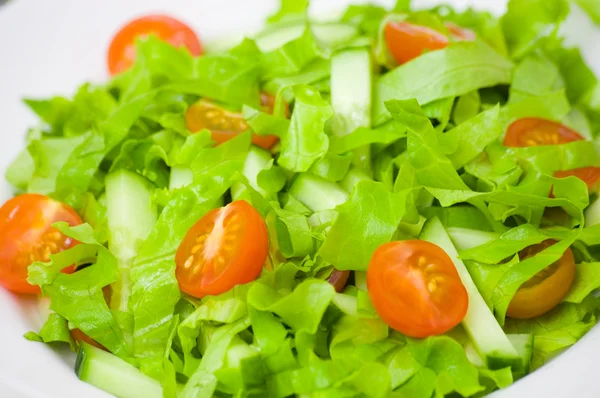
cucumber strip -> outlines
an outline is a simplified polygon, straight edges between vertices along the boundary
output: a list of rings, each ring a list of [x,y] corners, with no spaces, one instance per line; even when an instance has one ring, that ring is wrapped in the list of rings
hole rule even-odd
[[[285,23],[277,24],[258,34],[254,37],[256,45],[263,52],[267,52],[277,50],[286,43],[290,41],[298,38],[304,33],[306,26],[304,21],[299,20],[295,22],[286,21]],[[325,23],[323,24],[311,24],[310,27],[312,32],[319,43],[328,48],[333,48],[349,41],[358,35],[358,31],[356,27],[352,25],[343,23]]]
[[[449,236],[439,219],[433,218],[426,222],[421,233],[420,239],[436,244],[444,250],[452,260],[467,292],[469,301],[467,312],[462,322],[477,351],[489,368],[496,369],[508,366],[517,367],[520,362],[519,356],[477,289],[464,263],[459,258],[458,253]]]
[[[163,398],[162,388],[159,382],[144,374],[137,368],[120,358],[99,348],[90,345],[86,343],[81,343],[81,347],[78,354],[75,366],[75,372],[79,379],[97,387],[117,397],[124,398]]]
[[[590,227],[595,225],[600,224],[600,196],[585,210],[585,226]]]
[[[266,197],[266,192],[259,187],[257,183],[257,177],[260,171],[266,167],[272,159],[270,152],[253,145],[251,146],[244,163],[242,173],[248,180],[250,186],[262,195]],[[234,200],[240,199],[241,197],[247,190],[246,186],[242,183],[235,183],[231,188],[231,195]]]
[[[366,180],[372,180],[366,173],[356,168],[352,168],[354,169],[349,170],[345,177],[339,182],[340,186],[349,193],[351,193],[358,182]]]
[[[193,172],[188,167],[182,166],[176,166],[171,168],[169,187],[170,190],[183,187],[190,184],[193,180]]]
[[[365,48],[357,48],[336,53],[331,59],[331,100],[333,109],[335,113],[332,122],[332,131],[334,135],[341,136],[349,134],[361,127],[370,127],[371,123],[372,65],[370,52]],[[355,149],[354,165],[370,174],[370,146]]]
[[[499,240],[500,234],[492,232],[482,231],[470,229],[454,227],[447,228],[447,233],[458,250],[465,250],[482,245],[498,238]]]
[[[533,357],[534,339],[534,334],[508,334],[507,336],[509,340],[517,352],[519,356],[520,360],[520,366],[514,371],[521,376],[528,374],[530,370],[530,365]]]
[[[333,209],[339,205],[344,203],[349,199],[349,194],[338,185],[321,177],[308,173],[300,173],[295,179],[288,192],[312,211],[316,212],[324,210]]]
[[[132,263],[140,247],[155,224],[157,217],[157,210],[152,198],[154,192],[153,185],[142,176],[124,169],[120,169],[109,174],[106,178],[107,215],[109,234],[109,248],[118,260],[119,268],[119,280],[112,286],[111,308],[123,311],[128,311],[128,302],[130,291],[130,279],[129,274]]]

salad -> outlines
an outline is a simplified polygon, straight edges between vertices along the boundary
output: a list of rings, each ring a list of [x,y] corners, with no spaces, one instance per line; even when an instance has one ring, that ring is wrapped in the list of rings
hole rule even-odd
[[[481,397],[527,375],[573,344],[595,325],[600,303],[594,292],[600,287],[600,84],[577,49],[564,46],[559,29],[571,6],[567,0],[510,0],[506,14],[500,18],[476,10],[456,11],[446,5],[422,10],[400,0],[392,10],[373,5],[351,5],[336,20],[315,22],[307,18],[307,1],[285,0],[260,33],[236,42],[203,43],[184,22],[162,15],[145,16],[128,23],[113,37],[107,57],[111,78],[106,84],[83,84],[72,98],[25,99],[42,123],[27,132],[27,144],[5,173],[17,194],[0,208],[0,284],[11,292],[48,296],[51,312],[41,329],[24,335],[29,341],[69,345],[77,354],[76,373],[80,379],[119,397]],[[595,20],[600,14],[596,1],[579,1]]]

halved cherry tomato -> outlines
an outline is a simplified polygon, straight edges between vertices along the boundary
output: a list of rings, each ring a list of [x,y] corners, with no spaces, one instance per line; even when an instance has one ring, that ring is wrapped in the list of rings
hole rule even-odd
[[[49,261],[49,255],[57,253],[75,246],[78,242],[66,236],[51,226],[54,222],[63,221],[73,226],[83,223],[81,219],[73,209],[64,204],[39,194],[23,194],[10,199],[0,208],[0,284],[11,291],[21,293],[40,293],[39,287],[30,285],[27,281],[28,271],[28,266],[35,261]],[[66,273],[72,273],[75,267],[71,266],[62,271]]]
[[[560,303],[567,294],[573,283],[576,269],[573,254],[570,248],[563,255],[559,260],[538,273],[533,277],[522,285],[513,298],[507,310],[507,316],[512,318],[523,319],[533,318],[541,315],[547,312]],[[523,250],[519,255],[521,260],[531,257],[557,242],[551,240],[547,240],[539,244],[531,246]]]
[[[390,242],[379,247],[373,255],[367,270],[367,286],[370,298],[377,312],[390,327],[408,336],[420,338],[445,333],[460,323],[466,314],[468,303],[467,292],[451,260],[442,248],[427,241],[411,240]]]
[[[334,269],[327,280],[330,284],[334,286],[335,289],[338,293],[343,291],[347,283],[350,273],[350,271],[342,271]]]
[[[152,34],[176,47],[186,47],[192,55],[197,56],[202,53],[202,46],[195,32],[189,27],[180,21],[171,17],[163,15],[149,15],[133,20],[126,25],[116,34],[111,43],[108,52],[108,68],[111,75],[115,75],[129,68],[135,62],[135,42],[138,37],[143,37]]]
[[[558,145],[585,139],[580,134],[561,124],[553,121],[537,118],[523,118],[514,122],[508,127],[504,141],[504,145],[508,147],[524,147],[550,145]],[[586,167],[571,170],[559,171],[555,172],[554,176],[558,178],[565,178],[569,176],[575,176],[579,178],[587,184],[588,188],[592,188],[600,179],[600,168],[596,167]]]
[[[178,249],[175,256],[177,278],[182,291],[194,297],[201,298],[207,295],[217,295],[225,292],[237,285],[247,283],[256,279],[260,273],[267,258],[268,250],[268,238],[266,224],[258,212],[245,201],[239,200],[231,203],[224,207],[210,211],[188,231]]]
[[[476,33],[470,29],[464,28],[454,23],[450,22],[445,22],[444,25],[448,30],[452,38],[456,41],[476,41]]]
[[[218,145],[233,138],[237,135],[249,129],[248,125],[243,118],[242,114],[229,111],[209,101],[202,99],[191,106],[186,113],[186,123],[189,130],[194,133],[204,129],[210,130],[212,138]],[[252,137],[252,143],[265,149],[270,149],[277,141],[279,138],[273,135],[262,136],[254,134]],[[273,113],[275,98],[269,94],[261,93],[261,103],[263,111],[269,113]]]
[[[435,29],[402,21],[400,22],[389,22],[385,27],[384,34],[387,45],[390,52],[398,64],[403,64],[419,56],[428,50],[430,51],[444,48],[450,44],[449,38]],[[474,41],[476,37],[474,32],[468,29],[464,29],[453,23],[447,22],[445,25],[454,41]]]
[[[584,139],[580,134],[559,123],[545,119],[535,118],[524,118],[514,121],[508,128],[504,140],[504,145],[508,147],[525,147],[563,144]]]

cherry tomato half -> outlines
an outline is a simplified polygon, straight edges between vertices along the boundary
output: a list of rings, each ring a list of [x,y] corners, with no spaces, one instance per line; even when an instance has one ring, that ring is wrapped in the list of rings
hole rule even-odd
[[[442,248],[427,241],[411,240],[390,242],[379,247],[373,255],[367,270],[367,288],[374,306],[381,318],[392,328],[408,336],[421,338],[444,333],[459,324],[467,313],[468,299],[466,290],[451,260]]]
[[[194,133],[204,129],[210,130],[212,138],[218,145],[233,138],[237,135],[249,129],[248,125],[243,118],[242,114],[229,111],[209,101],[202,99],[191,106],[186,113],[186,123],[189,130]],[[277,142],[278,137],[271,135],[262,136],[254,134],[252,138],[252,143],[265,149],[270,149]],[[261,96],[261,103],[263,110],[268,113],[273,113],[275,98],[268,94],[263,93]]]
[[[189,27],[180,21],[168,16],[162,15],[148,15],[134,20],[125,25],[115,36],[112,41],[109,48],[107,61],[110,74],[115,75],[129,68],[135,62],[135,42],[138,37],[142,37],[154,34],[160,39],[167,42],[176,47],[186,47],[192,55],[197,56],[202,53],[202,46],[195,32]]]
[[[268,238],[266,224],[258,212],[245,201],[239,200],[231,203],[224,207],[210,211],[189,230],[185,236],[176,253],[176,274],[181,290],[189,295],[199,298],[209,295],[216,295],[226,292],[236,285],[250,282],[256,279],[259,275],[267,258],[268,250]]]
[[[342,271],[334,269],[327,280],[331,285],[333,285],[335,289],[338,293],[343,291],[347,283],[351,271]]]
[[[13,292],[26,293],[40,293],[39,287],[30,285],[27,281],[28,271],[28,266],[35,261],[49,261],[49,255],[57,253],[75,246],[78,242],[66,236],[51,226],[54,222],[63,221],[73,226],[83,223],[81,219],[73,209],[64,204],[39,194],[23,194],[8,200],[0,209],[0,284]],[[62,271],[69,274],[74,271],[74,267],[69,267]]]
[[[504,141],[504,145],[508,147],[524,147],[550,145],[558,145],[585,139],[580,134],[561,124],[553,121],[537,118],[523,118],[515,121],[508,127]],[[571,170],[559,171],[555,172],[554,176],[558,178],[565,178],[569,176],[575,176],[579,178],[587,184],[588,188],[592,188],[600,179],[600,168],[596,167],[586,167]]]
[[[435,29],[402,21],[400,22],[390,22],[385,26],[384,35],[389,51],[398,64],[402,64],[412,60],[427,51],[442,49],[450,44],[450,38]],[[464,29],[453,23],[444,23],[453,39],[457,41],[468,41],[475,40],[475,33],[469,29]]]
[[[561,258],[556,262],[539,272],[533,277],[522,285],[513,298],[507,310],[507,316],[512,318],[523,319],[533,318],[541,315],[547,312],[560,303],[567,294],[573,283],[575,275],[575,264],[573,254],[571,249],[567,249]],[[539,244],[531,246],[523,250],[519,255],[521,260],[531,257],[557,242],[551,240],[547,240]]]

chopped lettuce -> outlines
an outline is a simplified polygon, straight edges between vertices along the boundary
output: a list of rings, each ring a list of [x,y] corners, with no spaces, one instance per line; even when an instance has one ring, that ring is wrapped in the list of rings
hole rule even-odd
[[[137,40],[135,65],[103,85],[83,84],[71,98],[28,99],[24,101],[41,122],[27,133],[25,147],[6,171],[6,179],[20,192],[43,194],[71,205],[85,221],[81,226],[54,225],[80,244],[29,266],[29,282],[39,286],[53,310],[39,332],[24,335],[32,341],[78,347],[71,331],[77,329],[159,382],[165,397],[253,396],[382,397],[482,396],[511,384],[576,342],[596,324],[600,283],[600,227],[591,224],[597,219],[597,193],[575,177],[554,178],[557,171],[600,166],[600,83],[577,49],[566,47],[559,30],[569,11],[569,0],[511,0],[503,18],[473,9],[459,11],[447,6],[415,10],[408,0],[398,0],[393,10],[373,5],[351,5],[335,20],[314,22],[307,12],[308,1],[284,0],[263,31],[229,48],[195,57],[152,36]],[[417,239],[426,221],[435,217],[444,225],[479,293],[506,333],[525,335],[529,344],[513,367],[491,368],[475,353],[473,343],[461,325],[439,336],[413,340],[386,325],[371,301],[365,274],[375,249],[391,241]],[[194,298],[180,292],[174,255],[187,231],[209,211],[235,200],[247,200],[264,218],[269,238],[269,253],[264,269],[256,280],[216,296]],[[576,279],[561,304],[541,316],[523,321],[506,317],[507,308],[520,287],[559,259],[570,247],[576,260]],[[384,27],[391,21],[409,21],[449,34],[452,23],[475,32],[476,41],[451,40],[447,48],[426,52],[401,66],[395,63],[387,46]],[[566,124],[588,139],[563,144],[515,148],[502,145],[508,125],[525,117],[543,118]],[[209,128],[191,132],[187,125],[188,109],[200,99],[237,114],[236,122],[246,130],[217,145]],[[327,281],[333,271],[351,271],[347,286],[337,290]],[[535,256],[520,259],[521,250],[548,240],[555,242]],[[275,136],[280,140],[269,149],[254,148],[255,136]],[[592,1],[576,0],[595,19],[598,13]],[[124,179],[115,184],[114,175],[129,176],[140,183],[138,191]],[[273,110],[261,103],[262,92],[275,97]],[[108,306],[109,287],[120,300]],[[71,265],[77,270],[70,274],[60,272]]]

